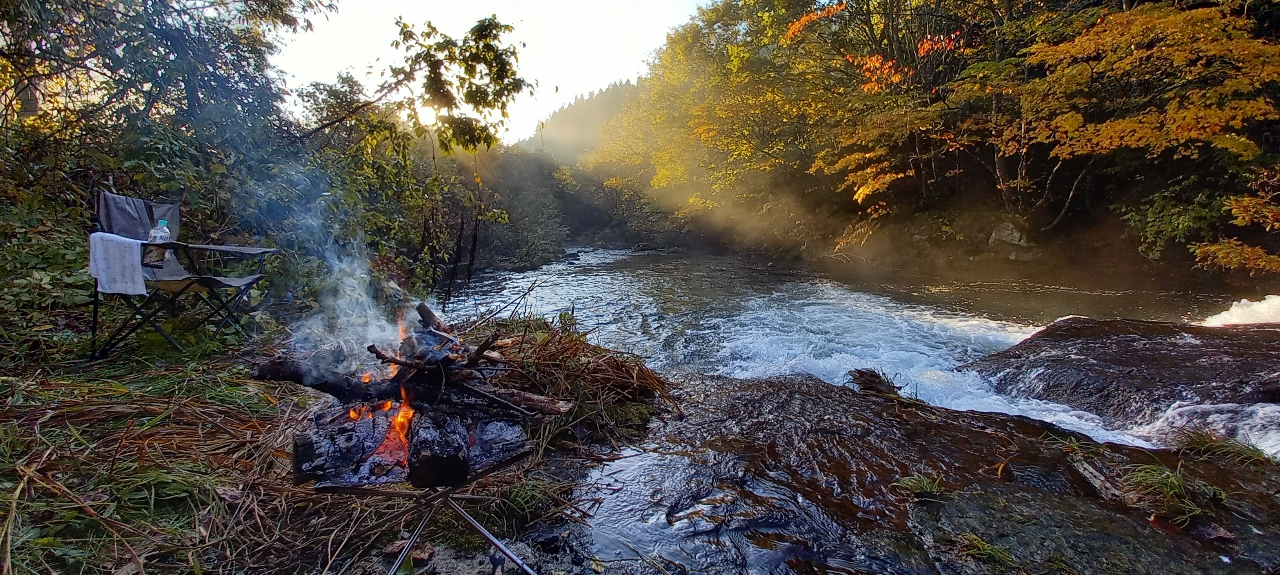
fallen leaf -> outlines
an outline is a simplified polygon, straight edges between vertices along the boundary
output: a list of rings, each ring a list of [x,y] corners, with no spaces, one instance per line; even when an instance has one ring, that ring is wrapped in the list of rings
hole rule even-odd
[[[382,549],[382,554],[390,559],[393,559],[401,553],[408,544],[408,540],[398,540],[390,543]]]
[[[228,503],[236,504],[241,502],[243,498],[243,492],[240,490],[232,488],[220,487],[214,487],[216,494],[223,500]]]

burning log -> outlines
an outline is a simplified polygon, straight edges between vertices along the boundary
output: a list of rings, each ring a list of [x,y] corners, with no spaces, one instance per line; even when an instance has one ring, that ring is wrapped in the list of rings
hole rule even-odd
[[[315,430],[308,434],[295,435],[293,443],[293,477],[296,484],[345,477],[363,477],[366,483],[372,484],[398,480],[396,477],[386,478],[394,466],[380,461],[366,467],[390,430],[394,416],[389,405],[386,410],[361,405],[356,407],[340,406],[317,413],[315,419]]]
[[[387,381],[364,381],[358,377],[329,374],[319,377],[310,374],[303,362],[291,357],[277,357],[252,365],[250,376],[261,381],[285,381],[312,388],[332,396],[343,402],[371,401],[383,399],[400,398],[400,384]]]
[[[314,481],[319,486],[354,486],[406,481],[419,488],[461,485],[469,475],[528,449],[528,437],[522,425],[531,414],[562,415],[572,410],[574,403],[514,390],[497,389],[485,383],[502,357],[490,349],[500,338],[492,336],[475,349],[462,344],[424,303],[416,306],[423,328],[407,330],[402,322],[400,343],[394,354],[369,344],[368,351],[387,368],[370,367],[362,374],[341,373],[337,367],[352,365],[340,351],[276,358],[256,364],[251,372],[256,379],[294,382],[334,396],[340,404],[317,413],[312,431],[294,437],[294,481],[300,483]]]

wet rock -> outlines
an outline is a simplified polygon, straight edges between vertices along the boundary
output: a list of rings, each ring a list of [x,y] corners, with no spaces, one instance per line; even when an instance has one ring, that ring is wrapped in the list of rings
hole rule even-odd
[[[1013,223],[1005,221],[997,224],[993,230],[988,243],[992,246],[999,246],[1002,244],[1010,244],[1023,247],[1028,247],[1031,245],[1027,238]]]
[[[1098,320],[1082,317],[1068,317],[1056,321],[1015,346],[960,367],[989,376],[998,392],[1061,403],[1102,416],[1106,424],[1115,428],[1153,423],[1174,405],[1229,404],[1245,405],[1280,402],[1280,325],[1270,324],[1213,327],[1131,320]]]
[[[1280,569],[1280,551],[1268,542],[1280,536],[1280,484],[1273,469],[1245,470],[1201,460],[1179,460],[1173,452],[1091,444],[1085,437],[1034,420],[1000,414],[952,411],[904,398],[855,391],[806,376],[746,380],[690,375],[672,390],[683,413],[652,430],[648,445],[604,466],[581,497],[599,502],[590,521],[591,555],[607,559],[605,573],[798,573],[819,572],[908,574],[1021,572],[1034,573],[1260,573]],[[1209,516],[1194,518],[1185,530],[1160,531],[1147,522],[1151,513],[1127,503],[1125,475],[1135,464],[1165,464],[1231,493],[1226,504],[1214,506]],[[941,484],[938,494],[918,499],[898,480],[917,474]]]
[[[911,527],[935,558],[942,573],[973,574],[1000,572],[1049,573],[1123,573],[1137,575],[1175,575],[1255,573],[1259,570],[1242,562],[1224,563],[1218,554],[1194,551],[1197,544],[1159,532],[1145,522],[1098,506],[1096,501],[1072,495],[1047,493],[1013,484],[975,485],[955,493],[943,502],[926,502],[911,504]],[[983,553],[982,544],[993,546],[996,550]]]

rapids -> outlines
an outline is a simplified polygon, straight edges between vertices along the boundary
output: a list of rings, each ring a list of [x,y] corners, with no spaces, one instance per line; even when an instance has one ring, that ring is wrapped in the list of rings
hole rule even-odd
[[[1032,284],[933,284],[905,288],[876,285],[853,286],[802,270],[781,269],[744,258],[672,255],[622,250],[581,249],[564,260],[531,271],[481,275],[445,308],[451,316],[471,315],[517,301],[520,311],[548,315],[571,311],[597,344],[641,355],[654,369],[670,374],[694,372],[744,378],[799,373],[809,373],[833,384],[845,384],[847,371],[857,368],[877,368],[902,387],[901,393],[943,407],[1021,415],[1049,422],[1109,442],[1149,447],[1148,434],[1108,429],[1092,414],[1050,402],[999,395],[980,375],[954,368],[1017,343],[1057,317],[1074,313],[1166,320],[1196,320],[1228,305],[1230,298],[1174,293],[1088,291]]]
[[[1086,290],[1022,283],[936,283],[905,287],[854,284],[745,259],[587,249],[531,272],[484,274],[454,297],[443,313],[460,318],[507,305],[501,313],[572,314],[596,343],[640,355],[654,368],[672,378],[682,413],[656,417],[648,438],[621,451],[620,458],[590,470],[575,493],[579,522],[545,525],[528,539],[556,559],[577,558],[563,570],[604,573],[980,573],[984,568],[958,552],[957,533],[970,532],[1008,547],[1015,558],[1039,571],[1152,573],[1251,573],[1280,566],[1280,555],[1271,551],[1280,515],[1273,500],[1264,496],[1253,518],[1225,526],[1238,536],[1229,553],[1182,539],[1175,541],[1148,526],[1145,518],[1109,506],[1079,480],[1063,450],[1044,438],[1061,433],[1038,419],[1103,441],[1147,447],[1143,429],[1107,429],[1101,417],[1051,402],[1001,395],[980,375],[956,367],[1010,347],[1064,314],[1199,321],[1230,306],[1232,298],[1189,294]],[[901,394],[958,411],[941,410],[916,402],[840,390],[854,368],[878,368],[902,387]],[[939,501],[911,503],[892,482],[913,472],[939,478],[952,494]],[[1152,459],[1150,452],[1114,445],[1104,452],[1112,470]],[[1269,493],[1278,486],[1251,476],[1249,487],[1231,485],[1232,492]]]

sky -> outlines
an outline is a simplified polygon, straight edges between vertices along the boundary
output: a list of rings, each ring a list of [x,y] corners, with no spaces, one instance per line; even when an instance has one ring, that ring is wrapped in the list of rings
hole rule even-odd
[[[517,45],[520,76],[537,84],[534,96],[523,95],[508,108],[510,119],[501,140],[509,144],[534,134],[539,122],[580,95],[603,88],[614,81],[633,80],[646,70],[646,63],[664,41],[669,30],[688,21],[702,0],[384,0],[357,2],[350,0],[338,3],[338,12],[313,19],[314,30],[284,37],[282,50],[272,58],[292,89],[316,82],[331,82],[345,69],[370,88],[381,80],[377,73],[400,60],[400,53],[389,45],[396,36],[396,17],[420,25],[430,20],[441,32],[459,38],[480,18],[496,15],[501,22],[515,26],[507,40]]]

